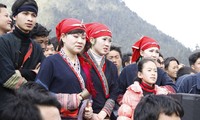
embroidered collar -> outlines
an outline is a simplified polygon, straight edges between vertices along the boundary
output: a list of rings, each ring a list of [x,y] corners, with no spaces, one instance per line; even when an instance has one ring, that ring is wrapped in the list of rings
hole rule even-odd
[[[76,60],[75,65],[71,62],[70,58],[66,55],[62,47],[59,53],[67,64],[68,64],[74,73],[77,77],[80,83],[82,89],[85,89],[85,83],[83,78],[80,72],[81,72],[80,63],[78,58],[76,55]]]
[[[87,55],[91,61],[92,65],[99,77],[104,91],[105,97],[108,98],[109,96],[109,89],[107,79],[104,73],[105,68],[106,66],[105,61],[105,57],[102,58],[100,65],[98,65],[95,59],[95,58],[92,53],[90,49],[87,51]]]
[[[99,66],[101,62],[104,58],[104,56],[101,56],[97,54],[91,49],[90,50],[95,60],[98,64]]]

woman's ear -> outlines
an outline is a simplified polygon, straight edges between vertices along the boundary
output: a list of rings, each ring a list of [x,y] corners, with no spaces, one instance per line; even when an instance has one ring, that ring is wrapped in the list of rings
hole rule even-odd
[[[62,33],[60,38],[62,39],[63,38],[67,35],[63,33]]]
[[[142,79],[141,78],[143,77],[142,72],[138,71],[138,78]]]
[[[92,46],[95,44],[95,39],[94,38],[90,38],[90,42]]]
[[[66,34],[62,33],[60,37],[60,41],[61,41],[65,42],[63,41],[64,39],[62,38],[66,37]]]
[[[144,52],[143,50],[142,50],[140,50],[140,56],[142,56],[143,58]]]

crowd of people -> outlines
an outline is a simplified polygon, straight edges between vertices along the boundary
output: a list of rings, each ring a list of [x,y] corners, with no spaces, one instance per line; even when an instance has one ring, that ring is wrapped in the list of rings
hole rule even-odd
[[[145,120],[150,117],[153,120],[169,119],[174,120],[180,120],[184,114],[184,110],[180,103],[167,95],[179,93],[200,94],[200,52],[193,53],[188,58],[190,66],[183,65],[179,60],[174,57],[164,57],[160,52],[160,46],[156,40],[148,36],[142,36],[137,42],[133,43],[132,49],[132,53],[122,54],[120,46],[112,46],[112,32],[107,25],[97,22],[85,23],[75,18],[67,18],[63,19],[55,26],[56,30],[55,37],[49,39],[50,30],[36,21],[38,12],[38,6],[35,0],[16,0],[12,6],[12,15],[10,15],[5,4],[0,3],[0,103],[0,119],[9,120],[72,120],[105,120]]]

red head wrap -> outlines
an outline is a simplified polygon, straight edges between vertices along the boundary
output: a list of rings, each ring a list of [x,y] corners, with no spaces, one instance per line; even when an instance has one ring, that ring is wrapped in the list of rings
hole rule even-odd
[[[87,40],[89,40],[91,38],[97,38],[103,36],[108,36],[112,37],[112,34],[108,27],[106,25],[99,23],[90,23],[85,25],[86,27]]]
[[[156,40],[153,39],[149,37],[145,36],[143,37],[134,44],[133,43],[132,49],[132,53],[133,51],[132,56],[132,62],[137,62],[140,56],[140,50],[144,50],[143,51],[149,48],[154,47],[158,47],[156,48],[160,49],[160,47]]]
[[[58,24],[56,27],[56,35],[59,42],[60,40],[61,34],[64,33],[66,34],[67,33],[73,30],[75,30],[80,29],[85,31],[85,26],[84,25],[80,20],[72,18],[67,18],[69,19],[65,19],[63,20],[59,23]]]

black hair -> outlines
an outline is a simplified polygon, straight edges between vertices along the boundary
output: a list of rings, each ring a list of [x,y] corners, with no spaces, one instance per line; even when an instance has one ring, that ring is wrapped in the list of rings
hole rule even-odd
[[[13,96],[8,99],[7,98],[7,103],[5,108],[4,109],[1,113],[0,118],[2,120],[42,120],[42,118],[40,112],[40,111],[37,106],[31,103],[30,102],[20,98],[16,96]]]
[[[190,67],[192,64],[193,66],[199,57],[200,59],[200,52],[198,52],[191,54],[189,57],[189,61]]]
[[[164,95],[156,95],[150,94],[152,95],[147,95],[141,99],[137,106],[136,107],[134,113],[134,120],[158,120],[160,113],[164,113],[165,115],[170,116],[174,114],[181,118],[184,114],[184,110],[180,103],[176,100],[168,96]]]
[[[4,4],[0,3],[0,8],[6,8],[8,7]],[[1,12],[1,11],[0,10],[0,12]]]
[[[38,6],[35,0],[16,0],[12,6],[11,11],[12,9],[12,15],[14,15],[22,5],[33,5],[38,11]]]
[[[186,66],[184,66],[180,68],[177,72],[177,78],[179,78],[179,77],[184,75],[187,74],[196,73],[196,71],[192,69],[193,68]]]
[[[160,57],[164,58],[162,54],[159,52],[159,57]]]
[[[57,51],[58,43],[57,37],[53,37],[49,39],[48,45],[53,44],[54,50]]]
[[[131,60],[130,57],[131,56],[133,55],[131,53],[127,53],[123,55],[122,58],[122,66],[125,67],[126,66],[125,63],[130,61]]]
[[[13,28],[15,24],[15,20],[13,19],[12,15],[10,15],[11,21],[11,28]]]
[[[110,48],[110,52],[111,51],[113,50],[118,52],[122,60],[122,56],[121,47],[113,46],[113,44]]]
[[[144,66],[144,64],[150,61],[156,64],[154,60],[150,58],[145,58],[141,59],[138,63],[138,71],[141,72],[142,72],[142,70]]]
[[[50,35],[48,34],[52,31],[51,30],[47,30],[47,28],[46,28],[40,24],[38,23],[36,23],[34,27],[30,33],[30,37],[34,39],[37,37],[46,37]]]
[[[179,66],[179,61],[174,57],[166,57],[168,58],[164,59],[164,66],[165,70],[168,70],[169,65],[171,61],[176,61]]]
[[[24,100],[28,101],[33,104],[36,105],[55,106],[54,107],[58,108],[59,111],[61,107],[61,106],[59,102],[57,101],[56,97],[55,97],[47,90],[42,86],[34,82],[30,82],[30,81],[28,82],[23,85],[16,91],[16,95],[20,98]]]

